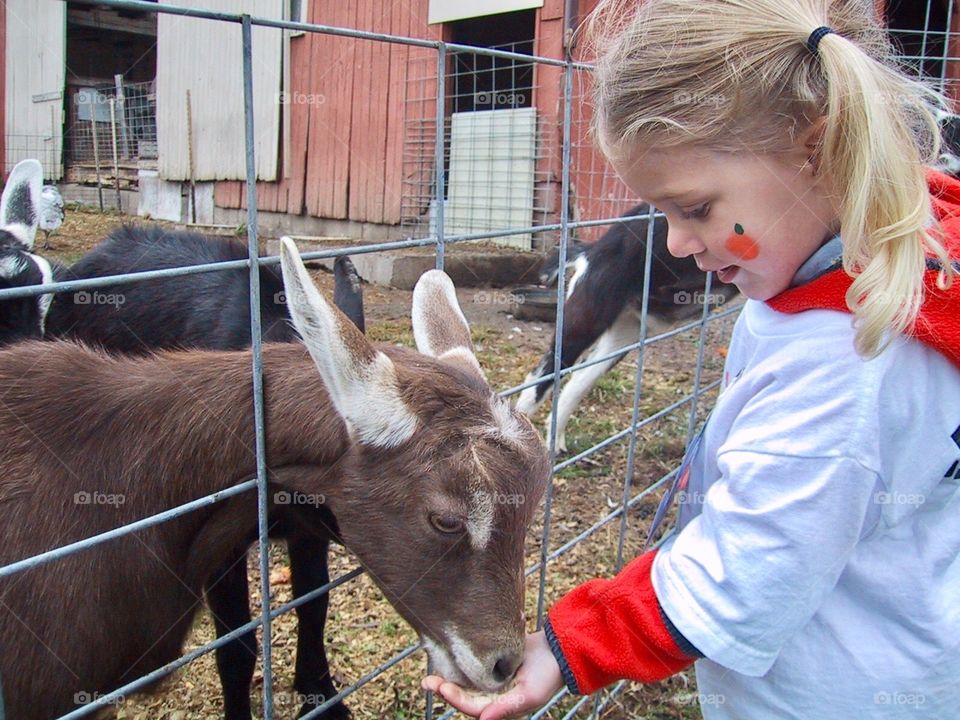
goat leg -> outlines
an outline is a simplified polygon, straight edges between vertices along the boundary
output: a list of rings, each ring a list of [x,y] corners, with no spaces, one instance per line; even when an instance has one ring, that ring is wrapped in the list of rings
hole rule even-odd
[[[224,720],[251,720],[250,690],[258,653],[258,646],[255,631],[251,631],[216,649],[215,656],[224,698]],[[207,601],[213,616],[216,633],[218,638],[251,621],[247,572],[246,549],[242,547],[238,554],[230,556],[227,562],[214,573],[206,590]]]
[[[328,594],[324,593],[317,598],[297,608],[298,622],[297,654],[294,685],[303,700],[299,716],[303,716],[337,693],[331,677],[324,642],[324,633],[328,607]],[[297,598],[329,582],[328,559],[329,538],[294,533],[288,539],[288,551],[290,560],[293,595]],[[326,710],[321,716],[327,720],[341,720],[349,717],[350,713],[341,701]]]

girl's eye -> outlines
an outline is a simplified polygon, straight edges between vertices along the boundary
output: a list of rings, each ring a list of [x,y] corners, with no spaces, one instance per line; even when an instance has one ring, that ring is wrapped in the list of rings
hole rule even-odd
[[[440,532],[448,534],[457,533],[461,532],[464,528],[464,522],[459,516],[453,515],[435,513],[431,513],[429,517],[430,522],[433,527]]]
[[[681,208],[681,216],[685,219],[702,219],[709,213],[709,203],[705,203],[689,211],[683,210]]]

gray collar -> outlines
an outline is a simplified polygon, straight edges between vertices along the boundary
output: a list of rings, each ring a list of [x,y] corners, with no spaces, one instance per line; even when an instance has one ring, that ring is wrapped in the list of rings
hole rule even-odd
[[[840,235],[838,233],[824,244],[802,264],[796,273],[789,287],[795,287],[806,284],[827,272],[842,266],[843,247]]]

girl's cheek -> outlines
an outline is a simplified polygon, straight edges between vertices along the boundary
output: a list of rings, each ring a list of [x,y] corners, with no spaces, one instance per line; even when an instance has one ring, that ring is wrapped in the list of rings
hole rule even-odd
[[[725,248],[733,255],[742,260],[752,260],[758,257],[759,253],[759,244],[748,234],[746,234],[741,225],[738,222],[734,227],[734,232],[729,235],[725,242]]]

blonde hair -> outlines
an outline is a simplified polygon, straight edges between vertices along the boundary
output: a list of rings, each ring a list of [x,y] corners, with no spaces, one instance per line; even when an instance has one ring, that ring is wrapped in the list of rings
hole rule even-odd
[[[911,330],[923,299],[925,254],[935,255],[944,264],[937,283],[944,288],[954,279],[945,249],[936,237],[924,165],[935,161],[941,143],[936,111],[947,106],[942,96],[898,70],[890,42],[875,15],[872,0],[603,0],[585,25],[596,62],[594,136],[603,151],[612,158],[638,143],[655,143],[661,147],[692,145],[733,152],[779,153],[792,145],[802,133],[822,118],[823,129],[816,153],[817,167],[839,208],[844,270],[855,278],[845,298],[857,328],[856,351],[867,358],[878,354],[894,334]],[[812,30],[827,25],[836,32],[822,37],[816,55],[805,46]]]

